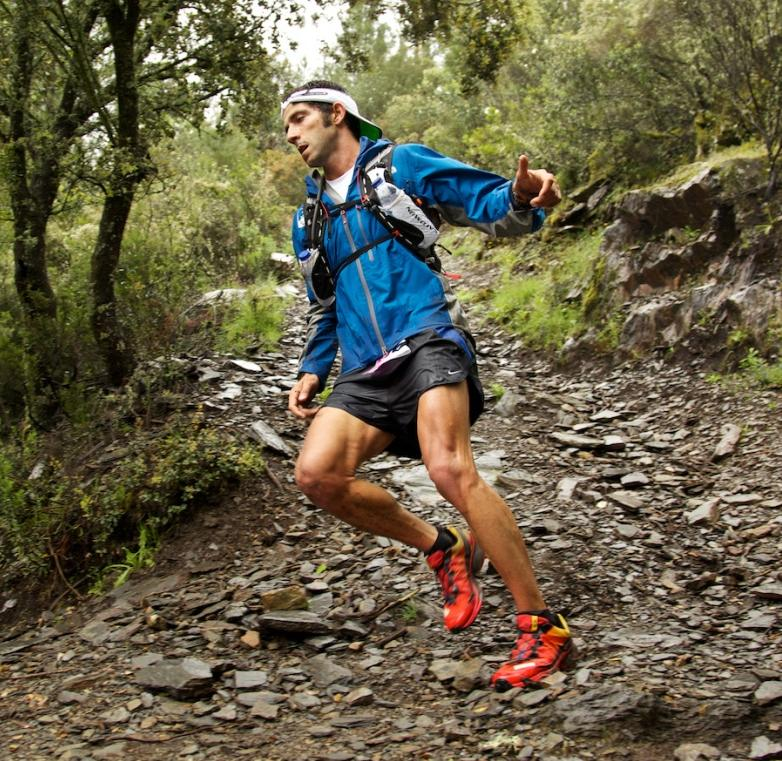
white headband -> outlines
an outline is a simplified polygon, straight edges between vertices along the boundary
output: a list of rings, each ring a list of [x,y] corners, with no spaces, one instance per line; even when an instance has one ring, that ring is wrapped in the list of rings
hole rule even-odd
[[[344,92],[329,88],[313,88],[298,90],[291,94],[281,105],[281,116],[290,104],[304,102],[340,103],[345,107],[346,111],[356,117],[360,123],[360,134],[374,140],[379,139],[382,135],[382,129],[378,126],[361,115],[356,102],[351,96]]]

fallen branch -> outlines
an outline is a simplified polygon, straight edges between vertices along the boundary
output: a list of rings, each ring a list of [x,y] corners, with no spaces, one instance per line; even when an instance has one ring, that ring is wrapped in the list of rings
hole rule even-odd
[[[85,600],[84,599],[83,595],[69,582],[64,573],[60,564],[58,556],[55,554],[50,538],[47,543],[49,552],[53,559],[59,576],[62,581],[66,586],[79,601]]]
[[[363,619],[365,621],[370,621],[374,620],[384,613],[414,597],[419,593],[419,589],[415,589],[394,600],[378,610],[365,615]]]

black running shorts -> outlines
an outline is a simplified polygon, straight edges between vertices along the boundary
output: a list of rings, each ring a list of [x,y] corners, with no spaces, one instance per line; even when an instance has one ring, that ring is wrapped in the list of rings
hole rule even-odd
[[[388,451],[401,456],[420,458],[421,453],[417,432],[417,418],[418,400],[424,392],[436,386],[452,384],[468,380],[470,424],[475,422],[484,409],[484,396],[474,360],[455,342],[441,337],[431,330],[407,340],[413,352],[389,373],[379,377],[365,376],[355,373],[337,380],[332,392],[323,405],[343,410],[372,426],[394,435],[396,439],[387,447]]]

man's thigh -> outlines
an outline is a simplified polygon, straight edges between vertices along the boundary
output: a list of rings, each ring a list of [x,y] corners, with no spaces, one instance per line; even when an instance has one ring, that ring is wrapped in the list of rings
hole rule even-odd
[[[425,463],[446,455],[466,457],[471,460],[470,425],[470,402],[467,381],[461,383],[437,386],[425,392],[419,400],[417,422],[418,436],[421,447],[422,457]]]
[[[368,424],[347,412],[337,408],[324,407],[317,413],[309,427],[299,457],[299,465],[328,475],[352,475],[362,463],[382,452],[393,439],[393,435]]]

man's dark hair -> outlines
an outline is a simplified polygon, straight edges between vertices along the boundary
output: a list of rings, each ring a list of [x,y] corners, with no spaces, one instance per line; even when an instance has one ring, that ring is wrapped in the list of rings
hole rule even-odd
[[[304,90],[326,88],[349,94],[347,90],[342,86],[332,81],[326,80],[311,80],[297,87],[293,88],[284,95],[283,103],[294,94]],[[332,104],[312,101],[306,101],[311,105],[319,109],[323,115],[324,124],[328,126],[331,122]],[[360,141],[360,121],[353,115],[347,112],[345,121],[353,136]]]

